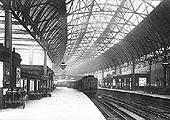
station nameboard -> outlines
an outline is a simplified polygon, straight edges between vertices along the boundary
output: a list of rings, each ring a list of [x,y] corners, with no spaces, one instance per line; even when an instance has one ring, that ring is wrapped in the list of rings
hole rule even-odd
[[[41,79],[46,80],[50,79],[49,78],[49,76],[42,76]]]

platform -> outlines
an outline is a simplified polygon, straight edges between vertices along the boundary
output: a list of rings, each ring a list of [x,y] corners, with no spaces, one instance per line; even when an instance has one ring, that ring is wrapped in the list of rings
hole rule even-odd
[[[140,90],[129,90],[115,89],[101,88],[98,89],[105,89],[110,90],[123,92],[137,94],[142,95],[149,96],[157,98],[160,98],[170,100],[170,95],[165,95],[155,94],[145,93],[144,91]]]
[[[46,97],[39,100],[29,100],[27,104],[25,109],[19,108],[11,108],[0,110],[0,120],[106,120],[104,117],[97,108],[90,100],[88,97],[81,92],[77,91],[78,90],[68,88],[60,87],[59,88],[57,87],[52,93],[52,97]]]

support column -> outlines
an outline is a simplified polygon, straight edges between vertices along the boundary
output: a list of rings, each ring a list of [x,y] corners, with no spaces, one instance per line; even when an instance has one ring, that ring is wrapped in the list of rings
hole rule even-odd
[[[106,87],[105,86],[104,74],[104,70],[102,68],[101,72],[102,78],[102,86]]]
[[[170,66],[168,66],[167,75],[167,79],[168,81],[167,80],[168,84],[168,88],[170,88]]]
[[[166,86],[167,81],[166,78],[167,71],[166,73],[167,69],[167,66],[164,66],[164,77],[163,84],[163,88],[167,87]]]
[[[104,77],[104,70],[102,69],[101,73],[102,71],[102,80]]]
[[[35,78],[34,83],[34,91],[37,91],[37,78]]]
[[[165,47],[165,51],[162,65],[164,69],[164,73],[163,84],[163,88],[166,88],[167,86],[167,69],[170,64],[169,63],[167,59],[167,52]]]
[[[136,89],[136,85],[135,74],[135,58],[132,62],[132,89],[135,90]]]
[[[152,60],[150,58],[149,63],[149,80],[147,82],[147,86],[151,86],[151,81],[152,75],[151,70],[152,72]]]
[[[7,8],[5,11],[5,45],[8,49],[9,48],[10,55],[9,64],[9,68],[10,82],[10,87],[13,88],[14,86],[13,76],[12,71],[13,71],[12,60],[12,16],[11,11]],[[10,4],[10,0],[8,1],[9,3],[9,7],[11,3]]]
[[[46,78],[47,74],[47,52],[48,51],[44,50],[44,75]],[[44,83],[47,88],[47,79],[45,79]]]
[[[1,68],[0,73],[0,109],[3,109],[4,107],[4,102],[3,89],[3,63],[0,63],[0,70]]]
[[[54,74],[55,65],[56,64],[52,63],[52,69],[53,73],[52,76],[53,74],[52,78],[53,76],[51,84],[52,89],[54,89],[54,80],[55,72]]]
[[[119,66],[119,74],[121,77],[122,73],[122,68],[123,67]]]
[[[31,92],[30,91],[30,77],[27,77],[27,93]]]
[[[121,90],[122,86],[122,81],[123,81],[121,76],[122,74],[122,69],[121,64],[118,69],[119,69],[119,74],[120,78],[118,80],[120,85],[119,87]]]
[[[117,66],[115,66],[115,75],[117,75]]]

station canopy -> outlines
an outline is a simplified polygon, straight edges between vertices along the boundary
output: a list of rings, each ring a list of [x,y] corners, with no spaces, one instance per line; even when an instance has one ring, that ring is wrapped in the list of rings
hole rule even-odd
[[[55,64],[55,72],[59,73],[61,71],[60,65],[62,62],[66,63],[65,74],[79,74],[92,73],[96,71],[104,70],[117,67],[130,62],[135,59],[139,59],[146,55],[151,54],[155,51],[161,51],[169,46],[170,20],[170,9],[169,11],[170,4],[170,0],[64,0],[11,0],[11,4],[10,9],[13,15],[13,26],[15,26],[13,34],[14,38],[14,44],[24,48],[28,46],[25,42],[32,41],[30,45],[33,46],[39,46],[47,51],[48,55]],[[8,6],[10,0],[0,0],[1,2],[2,12]],[[15,38],[15,36],[23,36],[19,38]],[[0,23],[4,23],[3,18]],[[2,26],[0,29],[5,30]],[[23,43],[18,41],[23,41]]]

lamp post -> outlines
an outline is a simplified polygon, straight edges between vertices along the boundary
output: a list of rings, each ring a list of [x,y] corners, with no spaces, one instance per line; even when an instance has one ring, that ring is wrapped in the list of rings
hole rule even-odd
[[[164,69],[164,73],[163,86],[165,89],[167,82],[167,76],[166,78],[167,74],[166,76],[167,71],[166,73],[168,67],[170,64],[166,59],[165,59],[163,63],[162,64],[162,65]]]
[[[148,84],[149,88],[151,85],[151,81],[152,71],[151,73],[152,67],[152,59],[149,59],[149,79]]]

